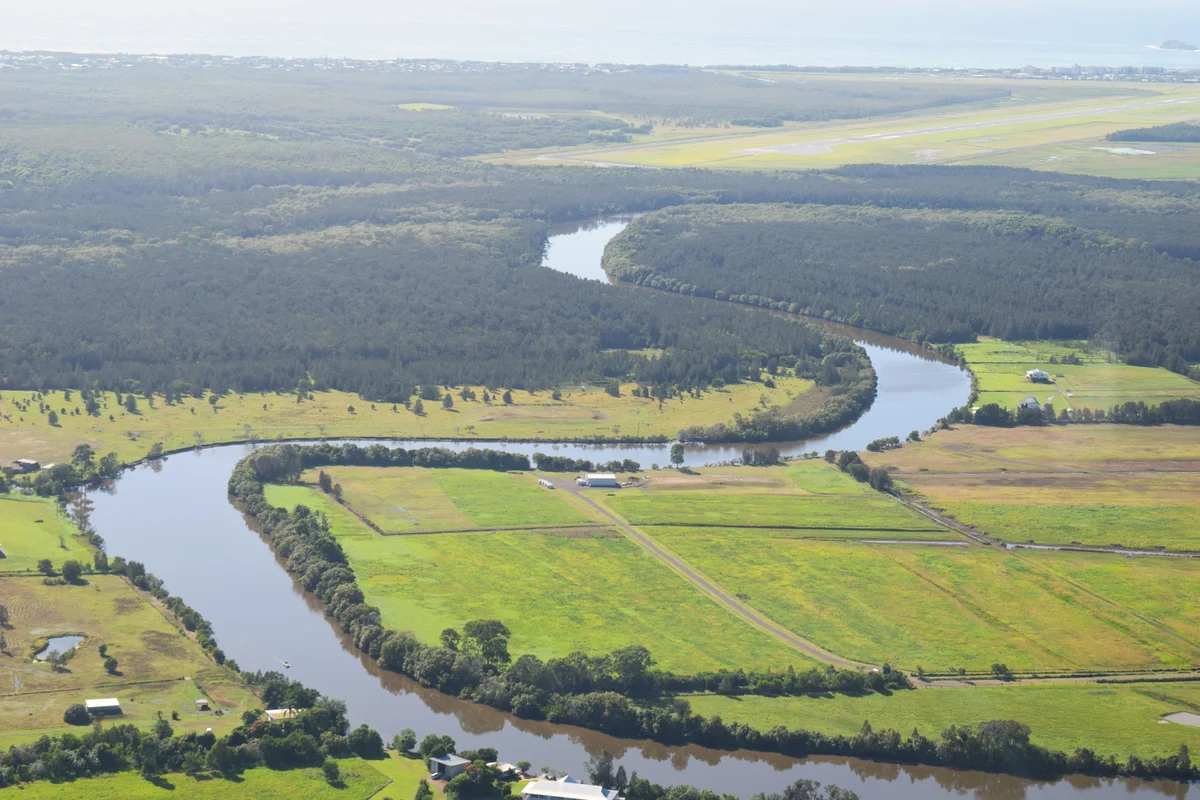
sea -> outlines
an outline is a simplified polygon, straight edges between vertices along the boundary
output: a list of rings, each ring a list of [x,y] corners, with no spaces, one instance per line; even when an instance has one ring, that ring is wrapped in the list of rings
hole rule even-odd
[[[850,0],[840,3],[773,0],[614,0],[584,3],[571,0],[445,0],[436,4],[366,0],[277,2],[273,0],[178,0],[172,3],[126,0],[97,3],[69,0],[38,4],[17,0],[0,29],[0,49],[143,53],[205,53],[239,56],[366,58],[440,58],[461,60],[639,64],[871,66],[970,68],[1086,65],[1200,68],[1200,52],[1154,49],[1170,38],[1200,44],[1200,0],[1151,0],[1133,5],[1112,0],[1006,0],[896,0]]]

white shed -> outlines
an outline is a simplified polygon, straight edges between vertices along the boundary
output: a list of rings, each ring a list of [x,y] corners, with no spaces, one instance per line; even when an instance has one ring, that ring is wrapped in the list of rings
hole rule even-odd
[[[1043,370],[1035,368],[1027,371],[1026,374],[1027,379],[1032,382],[1045,383],[1050,381],[1050,377],[1049,373]]]
[[[85,704],[86,709],[90,714],[97,715],[120,715],[122,712],[118,698],[101,698],[99,699],[86,699]]]
[[[605,488],[617,488],[619,485],[615,474],[607,473],[595,473],[586,475],[587,485],[594,488],[600,487]]]

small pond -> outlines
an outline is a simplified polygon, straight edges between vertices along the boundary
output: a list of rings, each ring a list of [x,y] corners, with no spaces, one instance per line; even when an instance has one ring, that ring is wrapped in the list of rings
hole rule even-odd
[[[46,647],[41,650],[35,655],[35,659],[39,661],[46,661],[52,652],[64,653],[76,647],[84,641],[85,637],[77,635],[62,635],[50,638]]]

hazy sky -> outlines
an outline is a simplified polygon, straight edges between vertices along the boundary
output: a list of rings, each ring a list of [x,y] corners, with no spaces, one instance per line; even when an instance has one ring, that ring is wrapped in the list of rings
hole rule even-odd
[[[0,49],[65,49],[90,51],[187,52],[312,56],[497,58],[594,61],[603,60],[719,62],[815,59],[810,63],[882,63],[889,57],[917,60],[943,45],[945,57],[987,58],[978,42],[1007,42],[1008,58],[1029,54],[1135,58],[1148,46],[1172,37],[1200,43],[1200,0],[1149,0],[1134,4],[1124,0],[860,0],[813,2],[806,0],[610,0],[599,2],[535,0],[441,0],[419,3],[384,0],[5,0]]]

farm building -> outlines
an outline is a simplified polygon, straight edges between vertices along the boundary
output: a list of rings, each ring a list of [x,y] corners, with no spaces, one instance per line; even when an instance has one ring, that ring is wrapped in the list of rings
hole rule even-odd
[[[194,700],[195,708],[198,711],[205,711],[210,710],[209,701],[205,698],[204,698]]]
[[[447,755],[439,757],[432,757],[428,759],[429,770],[432,777],[439,780],[449,780],[464,772],[471,762],[456,755]]]
[[[617,488],[619,485],[615,474],[607,473],[596,473],[594,474],[588,474],[586,478],[587,486],[595,488]]]
[[[1034,396],[1028,396],[1020,401],[1018,405],[1020,408],[1037,409],[1041,408],[1039,401]]]
[[[13,461],[14,472],[24,474],[22,473],[34,472],[39,470],[42,466],[36,460],[24,458]]]
[[[591,784],[583,784],[568,775],[558,779],[543,776],[525,786],[521,797],[525,800],[620,800],[618,791]]]
[[[1027,371],[1026,376],[1031,382],[1046,383],[1050,381],[1050,377],[1049,373],[1043,370],[1035,368]]]
[[[118,698],[102,698],[100,699],[86,699],[85,704],[86,710],[93,715],[120,715],[122,712]]]
[[[269,721],[276,721],[293,718],[297,716],[299,712],[294,709],[288,709],[278,708],[265,710],[264,714]]]

